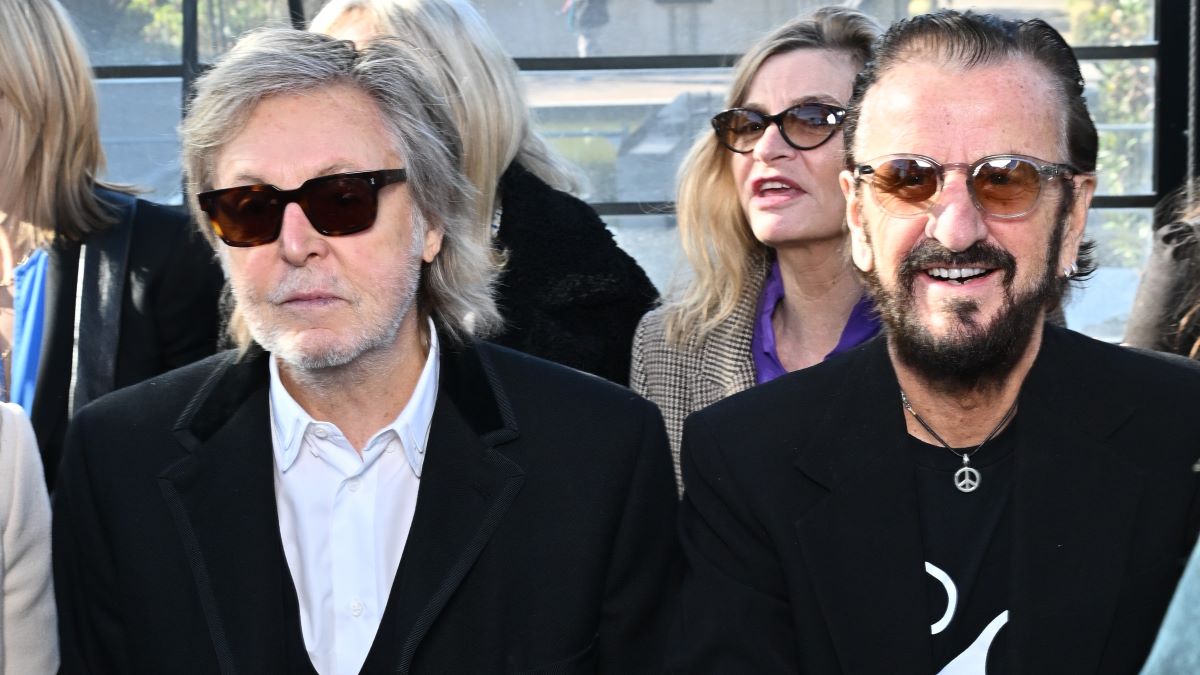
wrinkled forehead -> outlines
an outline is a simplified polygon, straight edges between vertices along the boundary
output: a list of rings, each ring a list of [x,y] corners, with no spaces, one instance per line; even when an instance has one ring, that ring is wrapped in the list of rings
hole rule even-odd
[[[360,88],[344,84],[268,96],[249,108],[243,122],[214,155],[212,179],[214,189],[244,184],[267,183],[283,189],[291,189],[314,177],[336,173],[375,170],[402,166],[402,157],[395,150],[389,126],[375,101]]]
[[[927,155],[944,162],[968,162],[990,154],[1025,154],[1055,162],[1066,161],[1065,106],[1045,67],[1017,55],[979,64],[966,65],[931,56],[914,55],[896,62],[865,91],[853,151],[856,162],[886,154],[913,153]]]

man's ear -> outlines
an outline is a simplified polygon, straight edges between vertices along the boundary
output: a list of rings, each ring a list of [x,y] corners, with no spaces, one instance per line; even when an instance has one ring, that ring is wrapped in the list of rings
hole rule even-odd
[[[1088,214],[1096,186],[1096,176],[1088,174],[1075,177],[1074,199],[1069,212],[1067,225],[1064,229],[1059,265],[1059,270],[1065,270],[1069,268],[1076,262],[1083,239]]]
[[[443,238],[443,233],[440,227],[435,227],[431,225],[426,230],[424,237],[424,243],[422,255],[423,261],[428,264],[432,263],[440,251]]]
[[[839,184],[843,192],[846,203],[846,221],[851,241],[851,253],[854,264],[863,272],[870,272],[874,267],[873,252],[871,248],[869,235],[866,230],[866,224],[862,217],[862,200],[861,191],[857,189],[853,175],[848,171],[844,170],[839,173]]]

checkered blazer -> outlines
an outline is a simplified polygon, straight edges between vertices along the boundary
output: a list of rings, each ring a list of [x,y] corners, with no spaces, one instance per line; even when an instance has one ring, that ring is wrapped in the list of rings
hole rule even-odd
[[[633,343],[630,385],[635,392],[655,403],[663,415],[673,457],[677,488],[683,492],[680,464],[680,446],[684,420],[691,413],[755,385],[755,370],[751,350],[754,317],[768,267],[765,262],[744,288],[736,308],[727,320],[702,339],[692,335],[681,349],[668,344],[665,332],[666,308],[658,308],[643,317],[636,330]]]

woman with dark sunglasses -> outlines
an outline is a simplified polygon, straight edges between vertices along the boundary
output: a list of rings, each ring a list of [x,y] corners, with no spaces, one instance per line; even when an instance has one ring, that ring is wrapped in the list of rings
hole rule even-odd
[[[667,425],[680,489],[679,450],[684,417],[722,398],[841,353],[875,335],[880,327],[850,259],[844,200],[837,181],[844,154],[841,125],[856,73],[869,58],[879,26],[873,19],[852,9],[827,7],[782,26],[751,47],[736,65],[727,109],[712,118],[714,132],[697,140],[681,167],[677,204],[678,227],[693,276],[682,293],[643,319],[634,338],[631,387],[659,405]]]
[[[197,360],[216,351],[223,276],[210,251],[184,212],[135,198],[133,189],[102,180],[104,161],[91,66],[67,14],[55,0],[0,0],[0,183],[0,351],[3,399],[18,403],[29,415],[38,438],[48,483],[53,486],[67,422],[80,407],[103,394]]]
[[[466,0],[331,0],[313,19],[310,30],[355,42],[360,48],[375,35],[397,35],[435,58],[434,66],[463,140],[465,172],[477,190],[477,220],[481,228],[490,228],[505,269],[497,282],[496,299],[505,324],[491,341],[626,385],[629,373],[629,346],[638,321],[657,300],[658,293],[635,260],[619,248],[594,209],[570,193],[579,187],[572,171],[533,129],[516,67],[482,17]]]

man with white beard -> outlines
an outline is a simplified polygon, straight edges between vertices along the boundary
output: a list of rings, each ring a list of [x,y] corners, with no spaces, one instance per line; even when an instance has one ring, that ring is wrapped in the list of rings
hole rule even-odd
[[[653,405],[606,381],[475,340],[500,321],[490,291],[497,268],[485,229],[470,221],[470,187],[460,169],[460,141],[421,55],[396,41],[379,40],[359,52],[351,43],[293,30],[267,29],[247,36],[200,80],[182,134],[193,210],[222,262],[232,289],[230,331],[239,348],[96,402],[76,416],[55,500],[55,569],[65,672],[329,673],[558,671],[565,667],[612,672],[655,672],[673,587],[675,491],[663,424]]]

